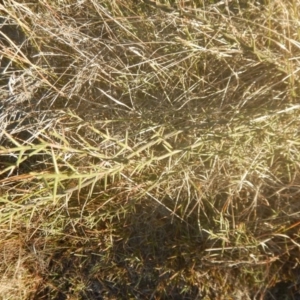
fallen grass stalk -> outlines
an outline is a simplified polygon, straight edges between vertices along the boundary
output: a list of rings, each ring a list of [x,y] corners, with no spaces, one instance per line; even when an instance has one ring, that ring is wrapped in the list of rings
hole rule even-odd
[[[299,5],[297,1],[222,1],[214,4],[209,1],[182,1],[176,4],[171,1],[40,1],[36,3],[8,0],[0,4],[1,71],[0,88],[0,265],[0,294],[3,299],[230,299],[272,299],[276,296],[276,282],[286,286],[285,294],[297,298],[299,287],[299,168],[300,164],[299,111]]]

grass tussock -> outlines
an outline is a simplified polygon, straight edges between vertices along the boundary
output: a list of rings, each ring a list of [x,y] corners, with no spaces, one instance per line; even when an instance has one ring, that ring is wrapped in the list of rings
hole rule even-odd
[[[6,0],[0,2],[1,81],[0,88],[0,291],[1,299],[272,299],[283,295],[295,299],[299,285],[300,210],[299,201],[300,182],[299,57],[300,50],[299,1],[156,1],[41,1],[33,2]]]

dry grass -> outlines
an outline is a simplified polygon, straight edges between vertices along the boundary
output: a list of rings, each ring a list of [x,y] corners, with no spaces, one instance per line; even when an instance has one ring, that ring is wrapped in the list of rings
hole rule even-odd
[[[277,282],[288,282],[284,296],[294,300],[299,289],[300,206],[299,201],[300,181],[299,56],[300,50],[299,1],[177,1],[105,1],[44,1],[33,2],[6,0],[0,2],[1,81],[0,132],[0,294],[3,299],[271,299],[282,292],[278,287],[271,289]]]

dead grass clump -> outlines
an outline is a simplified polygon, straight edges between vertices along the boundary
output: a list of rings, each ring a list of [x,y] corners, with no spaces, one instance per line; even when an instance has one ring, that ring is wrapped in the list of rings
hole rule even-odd
[[[299,160],[299,20],[299,6],[298,2],[228,1],[213,3],[206,1],[155,2],[151,1],[40,1],[36,3],[8,0],[0,3],[1,70],[0,145],[0,253],[2,257],[0,287],[5,299],[247,299],[266,299],[276,294],[275,287],[277,282],[291,282],[285,294],[296,295],[299,273]],[[18,37],[13,38],[12,29],[16,30]]]

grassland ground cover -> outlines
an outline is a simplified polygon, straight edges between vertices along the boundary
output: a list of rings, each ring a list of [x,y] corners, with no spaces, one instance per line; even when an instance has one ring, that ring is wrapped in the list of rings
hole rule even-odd
[[[0,5],[0,55],[1,59],[0,96],[0,299],[267,299],[298,299],[300,286],[299,248],[300,244],[300,121],[299,117],[300,23],[300,2],[296,0],[168,1],[89,0],[25,1],[1,0]]]

